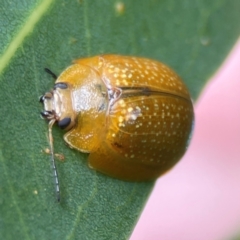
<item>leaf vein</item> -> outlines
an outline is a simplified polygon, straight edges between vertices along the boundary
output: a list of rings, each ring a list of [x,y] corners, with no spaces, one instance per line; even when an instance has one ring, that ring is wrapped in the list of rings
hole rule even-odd
[[[12,40],[7,47],[5,51],[0,57],[0,75],[2,74],[4,70],[8,65],[10,61],[16,52],[22,44],[27,35],[31,33],[35,26],[49,8],[49,7],[54,0],[43,0],[32,12],[30,16],[27,18],[25,22],[16,34],[14,38]]]

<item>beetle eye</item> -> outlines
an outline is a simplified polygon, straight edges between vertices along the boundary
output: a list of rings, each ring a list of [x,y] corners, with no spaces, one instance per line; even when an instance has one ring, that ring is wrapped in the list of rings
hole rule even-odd
[[[67,89],[68,87],[68,85],[67,84],[62,82],[59,82],[54,85],[54,89],[58,88],[63,89]]]
[[[63,119],[59,121],[58,120],[58,125],[61,129],[65,129],[71,122],[71,118],[65,118]]]
[[[43,103],[44,101],[44,95],[43,95],[39,98],[39,102]]]

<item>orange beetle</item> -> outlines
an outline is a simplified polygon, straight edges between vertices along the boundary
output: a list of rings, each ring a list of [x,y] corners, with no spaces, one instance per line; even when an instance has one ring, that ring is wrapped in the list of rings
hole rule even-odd
[[[90,167],[115,178],[130,181],[141,181],[155,179],[167,171],[177,163],[186,151],[194,119],[193,106],[188,90],[177,74],[171,69],[160,62],[144,58],[115,55],[102,55],[89,58],[78,59],[57,78],[53,73],[49,72],[57,79],[53,90],[42,95],[41,100],[44,105],[43,117],[50,121],[49,126],[50,142],[52,142],[51,127],[57,121],[59,126],[67,131],[64,135],[64,139],[70,147],[89,154],[88,161]],[[54,169],[55,165],[53,160]]]

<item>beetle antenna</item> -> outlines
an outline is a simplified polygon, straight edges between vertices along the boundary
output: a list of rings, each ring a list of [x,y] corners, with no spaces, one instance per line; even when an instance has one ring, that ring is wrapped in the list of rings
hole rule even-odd
[[[51,156],[51,162],[53,171],[53,175],[55,184],[56,193],[57,201],[60,202],[60,189],[59,184],[58,173],[56,167],[54,156],[53,138],[52,135],[52,126],[54,125],[55,121],[55,119],[52,119],[49,123],[49,129],[48,127],[49,136],[49,140]]]
[[[58,78],[56,74],[54,73],[49,69],[48,68],[44,68],[45,71],[49,74],[56,80]]]

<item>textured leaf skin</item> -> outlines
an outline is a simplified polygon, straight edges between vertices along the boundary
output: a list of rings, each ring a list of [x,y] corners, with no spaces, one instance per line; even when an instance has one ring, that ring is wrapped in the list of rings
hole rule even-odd
[[[123,1],[125,7],[123,13],[118,13],[115,8],[116,1],[110,0],[94,1],[88,0],[76,1],[58,0],[46,1],[1,0],[0,15],[0,103],[1,115],[0,130],[0,239],[35,239],[124,239],[128,238],[153,186],[153,183],[130,183],[116,180],[90,170],[87,165],[86,155],[66,147],[62,139],[63,133],[60,129],[54,127],[55,152],[64,154],[65,162],[57,161],[61,188],[61,203],[56,203],[49,156],[43,152],[48,145],[46,134],[48,125],[38,116],[42,106],[38,102],[38,97],[53,86],[53,80],[43,71],[43,67],[48,67],[58,74],[71,63],[72,59],[106,53],[115,53],[148,57],[163,61],[177,71],[187,84],[194,99],[195,99],[208,79],[218,68],[239,36],[239,17],[240,2],[236,0],[229,1],[217,0],[210,1],[206,0],[195,1],[189,0],[179,1],[135,0]],[[16,49],[11,52],[8,47],[13,45]],[[33,20],[28,18],[34,14]]]

